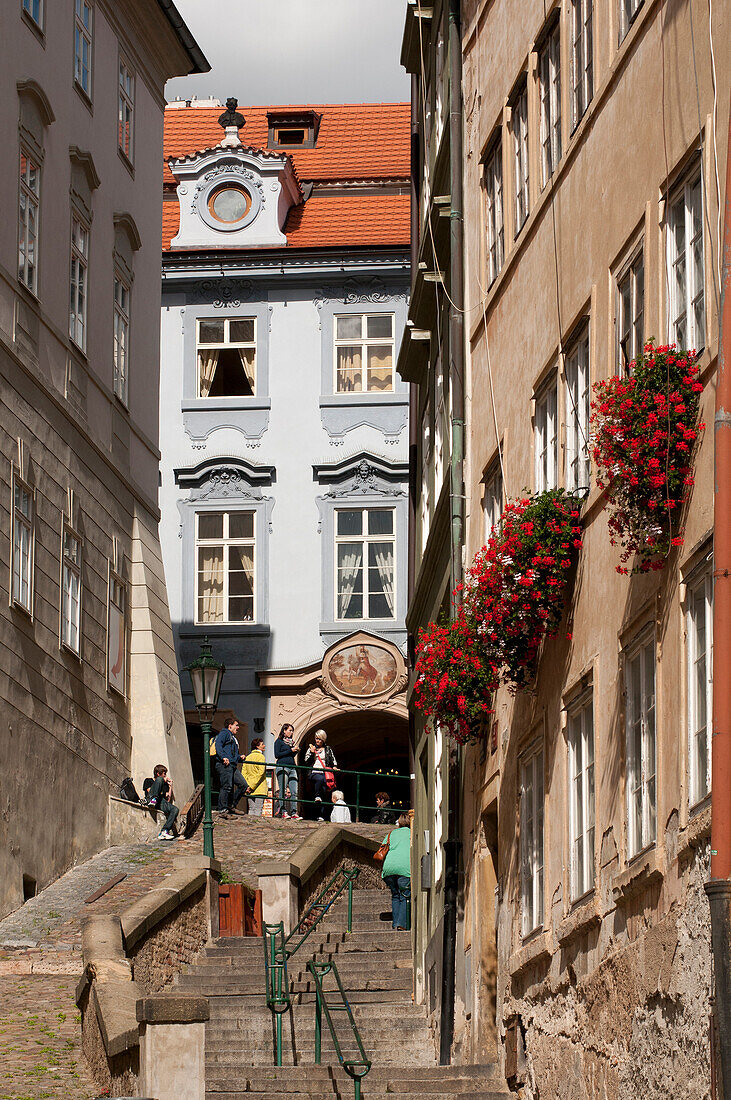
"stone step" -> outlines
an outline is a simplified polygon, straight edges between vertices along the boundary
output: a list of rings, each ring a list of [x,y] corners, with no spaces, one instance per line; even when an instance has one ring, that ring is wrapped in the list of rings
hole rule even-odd
[[[358,971],[347,979],[345,973],[341,974],[348,997],[357,992],[375,990],[412,990],[412,974],[410,970],[406,971],[391,970],[383,971],[374,974],[372,969],[368,971]],[[313,977],[291,978],[291,993],[314,992],[316,987]]]
[[[355,974],[361,971],[371,973],[374,965],[381,969],[391,969],[412,970],[412,960],[399,949],[392,951],[376,953],[361,951],[333,951],[324,946],[322,951],[317,952],[313,957],[317,960],[334,959],[339,971],[343,973]],[[181,973],[189,974],[194,973],[204,976],[211,974],[220,974],[225,977],[232,974],[255,974],[263,980],[265,973],[263,958],[250,960],[242,957],[223,956],[214,958],[203,956]],[[298,958],[288,961],[288,971],[290,978],[299,973],[306,973],[309,958]]]

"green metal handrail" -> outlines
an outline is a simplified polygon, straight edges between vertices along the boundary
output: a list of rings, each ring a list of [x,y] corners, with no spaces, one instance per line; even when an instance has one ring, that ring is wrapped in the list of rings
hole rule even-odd
[[[307,909],[289,935],[285,939],[283,922],[263,925],[263,941],[264,949],[267,1005],[275,1015],[276,1028],[275,1065],[282,1066],[282,1014],[291,1008],[291,998],[287,966],[288,959],[296,953],[345,889],[348,889],[348,932],[352,932],[352,898],[353,884],[360,873],[360,868],[356,867],[349,870],[341,867],[335,873]],[[335,891],[326,903],[323,898],[337,882],[341,879]],[[291,943],[296,936],[300,936],[297,942]]]
[[[347,929],[348,933],[352,933],[352,901],[353,885],[360,873],[360,867],[355,867],[349,870],[341,867],[335,873],[310,905],[287,937],[284,942],[288,959],[299,949],[346,888],[348,892],[348,912]],[[336,883],[338,879],[342,879],[328,902],[323,901],[328,892]],[[291,946],[292,942],[299,935],[300,939]]]
[[[335,962],[331,960],[320,962],[313,959],[308,963],[307,968],[314,978],[316,998],[315,1007],[315,1065],[321,1065],[322,1015],[323,1009],[338,1059],[343,1069],[354,1081],[354,1100],[361,1100],[361,1081],[370,1070],[372,1064],[367,1055]],[[332,1016],[336,1012],[346,1014],[360,1058],[346,1058],[341,1048]],[[322,980],[328,973],[335,977],[340,1004],[328,1004],[327,996]]]
[[[284,928],[283,921],[276,924],[263,924],[263,937],[266,983],[266,997],[267,1005],[274,1014],[276,1025],[275,1065],[282,1066],[282,1015],[291,1007],[291,999],[287,966],[288,955],[285,947]]]

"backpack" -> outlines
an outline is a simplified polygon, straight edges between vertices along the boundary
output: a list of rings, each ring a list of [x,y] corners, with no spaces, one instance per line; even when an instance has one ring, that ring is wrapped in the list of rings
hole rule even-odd
[[[121,797],[127,801],[133,803],[140,804],[140,799],[135,787],[134,783],[131,777],[127,777],[122,781],[120,788]]]

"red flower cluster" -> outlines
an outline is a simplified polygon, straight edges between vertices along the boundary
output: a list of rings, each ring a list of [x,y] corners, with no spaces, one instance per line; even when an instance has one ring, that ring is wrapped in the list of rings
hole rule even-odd
[[[644,353],[631,363],[629,378],[614,377],[594,384],[595,399],[592,403],[592,454],[599,471],[598,486],[606,489],[610,510],[609,527],[612,545],[620,544],[623,548],[618,573],[629,574],[628,561],[637,556],[632,572],[645,572],[662,568],[672,546],[682,545],[683,538],[679,514],[693,484],[691,457],[695,442],[706,425],[696,423],[702,389],[693,353],[676,349],[675,345],[655,347],[651,342],[645,345]]]
[[[458,741],[480,740],[485,728],[485,716],[492,713],[490,697],[501,680],[515,690],[527,685],[533,677],[540,644],[545,636],[555,634],[562,617],[566,575],[582,542],[578,500],[559,489],[509,504],[487,545],[480,550],[465,578],[462,603],[453,622],[444,626],[433,624],[420,634],[416,666],[415,705],[427,716],[431,716]]]

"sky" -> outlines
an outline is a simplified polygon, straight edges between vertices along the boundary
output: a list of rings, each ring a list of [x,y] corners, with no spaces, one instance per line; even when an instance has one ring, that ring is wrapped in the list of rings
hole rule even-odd
[[[212,66],[211,73],[174,79],[166,84],[166,99],[215,96],[223,102],[229,96],[236,96],[241,104],[260,104],[407,101],[409,97],[409,79],[399,60],[406,5],[405,0],[176,0],[176,5]]]

